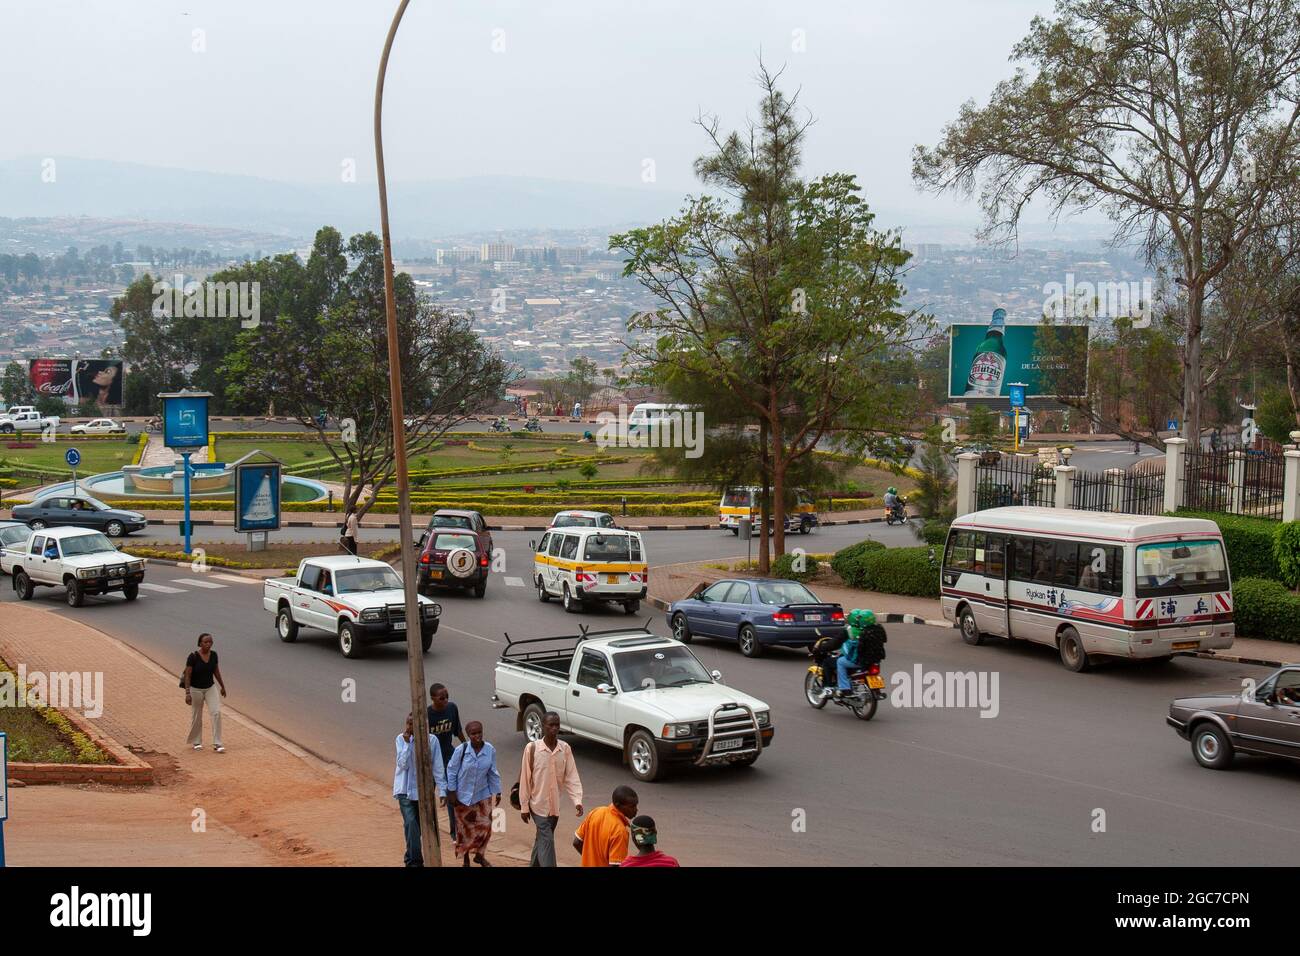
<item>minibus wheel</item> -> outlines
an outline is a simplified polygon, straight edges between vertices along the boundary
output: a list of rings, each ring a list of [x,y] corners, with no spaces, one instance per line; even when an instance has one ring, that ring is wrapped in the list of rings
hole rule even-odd
[[[980,631],[972,611],[969,607],[964,607],[961,613],[959,620],[962,637],[965,643],[974,646],[984,644],[984,636]]]
[[[1082,672],[1088,669],[1091,663],[1089,656],[1083,647],[1081,640],[1076,630],[1072,627],[1066,627],[1061,632],[1058,639],[1059,652],[1063,664],[1073,672]]]

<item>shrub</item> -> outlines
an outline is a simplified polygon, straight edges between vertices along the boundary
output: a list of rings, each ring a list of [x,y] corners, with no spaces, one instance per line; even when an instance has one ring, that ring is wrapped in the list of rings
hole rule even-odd
[[[800,554],[788,553],[779,556],[771,564],[770,573],[772,577],[802,582],[812,577],[820,567],[820,563],[814,555],[804,553]],[[803,570],[796,570],[797,562],[802,562]]]
[[[874,551],[884,550],[886,546],[879,541],[868,539],[856,544],[848,546],[835,553],[830,562],[832,570],[846,583],[850,583],[859,574],[861,562],[866,555]]]
[[[1274,537],[1279,526],[1278,522],[1265,519],[1246,516],[1180,510],[1176,516],[1209,519],[1217,524],[1223,536],[1232,578],[1264,578],[1276,581],[1283,580],[1281,568],[1274,551]]]
[[[929,547],[893,548],[868,553],[861,562],[861,581],[851,585],[868,590],[884,593],[937,598],[940,592],[938,568],[929,563]]]
[[[920,530],[920,536],[930,547],[942,548],[945,544],[950,525],[939,521],[930,520],[924,522]]]
[[[1300,521],[1293,521],[1282,524],[1276,529],[1273,546],[1273,552],[1279,566],[1281,581],[1290,588],[1295,588],[1300,582]]]
[[[1246,577],[1233,582],[1234,619],[1237,636],[1260,638],[1300,643],[1300,597],[1277,581]]]

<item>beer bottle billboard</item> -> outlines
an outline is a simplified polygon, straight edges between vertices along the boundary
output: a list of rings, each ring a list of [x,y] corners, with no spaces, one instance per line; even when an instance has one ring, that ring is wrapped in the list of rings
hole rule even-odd
[[[1004,342],[1006,315],[1005,309],[999,308],[994,310],[986,335],[977,348],[969,369],[964,397],[978,397],[995,398],[1000,395],[1007,364],[1007,354]]]

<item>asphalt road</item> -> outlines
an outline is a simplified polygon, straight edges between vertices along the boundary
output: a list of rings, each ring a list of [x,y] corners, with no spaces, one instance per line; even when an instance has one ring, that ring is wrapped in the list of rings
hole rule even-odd
[[[1242,676],[1263,676],[1262,668],[1186,659],[1162,665],[1115,664],[1084,675],[1068,673],[1048,649],[1018,645],[966,646],[951,629],[891,625],[886,671],[984,672],[997,678],[997,717],[982,718],[975,709],[883,706],[873,722],[862,722],[836,707],[813,711],[801,696],[806,657],[788,650],[747,661],[732,646],[698,642],[692,647],[705,665],[771,705],[776,733],[773,747],[751,768],[680,772],[659,783],[637,785],[643,810],[659,819],[665,850],[692,864],[993,864],[1150,865],[1294,864],[1300,831],[1294,811],[1300,767],[1242,757],[1230,773],[1204,771],[1162,719],[1170,697],[1239,688]],[[139,602],[90,598],[82,609],[67,608],[59,591],[39,590],[36,601],[53,615],[68,615],[115,636],[176,671],[202,628],[214,632],[231,692],[229,703],[312,751],[385,781],[391,778],[392,742],[409,707],[403,645],[380,646],[360,661],[345,661],[330,635],[306,631],[294,645],[280,643],[261,604],[260,584],[215,572],[202,575],[153,564]],[[649,609],[633,620],[614,607],[574,617],[504,578],[527,578],[526,533],[500,533],[509,566],[481,601],[454,593],[442,597],[443,624],[425,663],[427,680],[447,683],[465,719],[480,719],[499,750],[506,785],[516,779],[523,742],[510,713],[490,708],[494,665],[507,631],[515,638],[575,633],[579,624],[616,628],[650,619],[653,631],[667,633],[663,615]],[[633,782],[614,750],[574,741],[590,807],[603,802],[615,784]],[[681,560],[702,550],[734,554],[735,539],[704,532],[651,533],[654,561]],[[188,723],[179,699],[159,705],[174,708],[178,745]],[[356,702],[344,702],[345,681],[356,681]],[[10,588],[0,584],[0,601],[15,600]],[[1103,812],[1105,832],[1093,831]]]

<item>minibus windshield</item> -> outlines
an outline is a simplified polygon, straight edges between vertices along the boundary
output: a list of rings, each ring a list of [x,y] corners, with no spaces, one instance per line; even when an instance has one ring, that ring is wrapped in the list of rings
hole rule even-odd
[[[1136,554],[1136,592],[1138,596],[1154,596],[1166,594],[1207,592],[1226,588],[1228,584],[1228,568],[1221,543],[1215,540],[1164,542],[1138,546]]]

